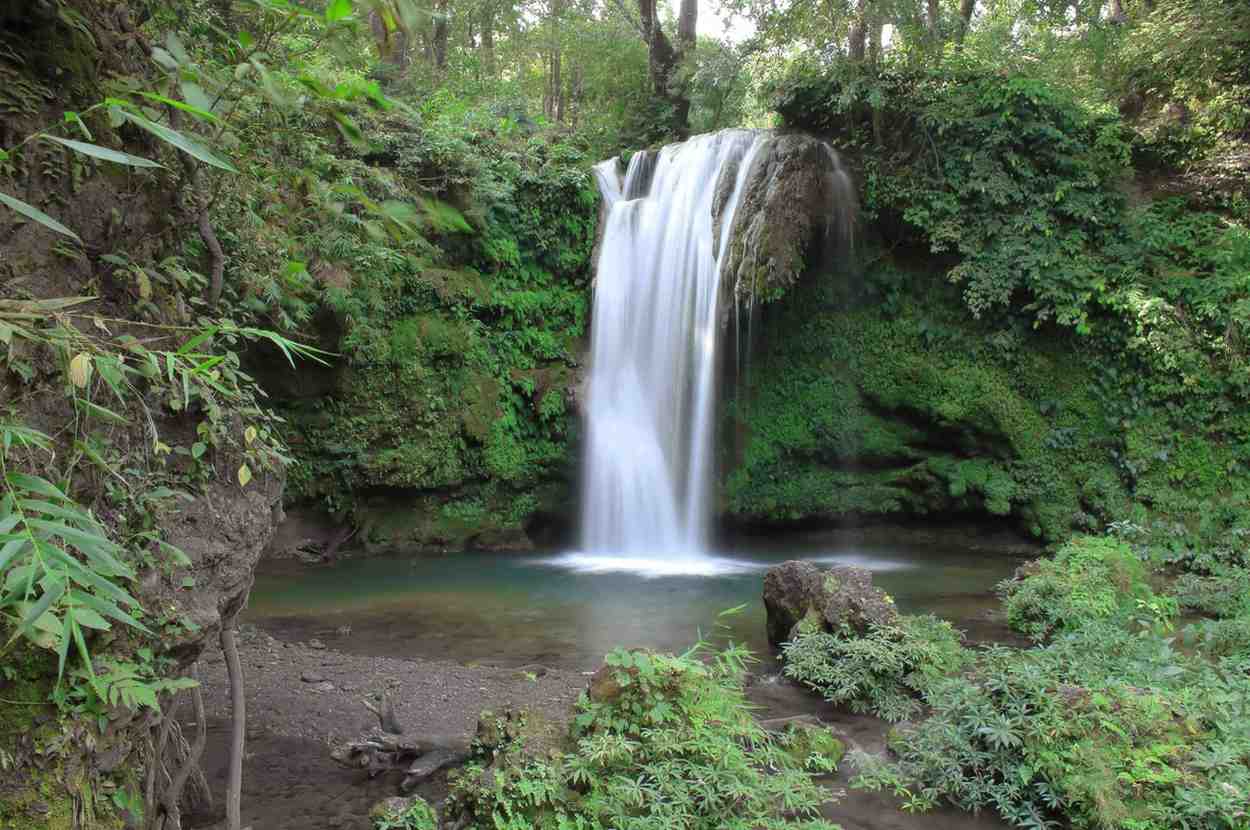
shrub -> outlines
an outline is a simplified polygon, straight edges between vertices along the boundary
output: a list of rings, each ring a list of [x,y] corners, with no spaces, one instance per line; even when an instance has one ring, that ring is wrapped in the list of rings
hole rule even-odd
[[[1000,584],[999,591],[1005,603],[1009,625],[1037,640],[1043,640],[1060,631],[1073,630],[1095,620],[1126,621],[1143,614],[1165,620],[1175,614],[1175,601],[1165,597],[1157,597],[1148,585],[1144,566],[1125,542],[1109,538],[1079,537],[1062,546],[1053,559],[1038,561],[1022,568],[1015,577]]]
[[[376,806],[371,812],[373,830],[438,830],[439,822],[436,813],[426,801],[419,797],[409,799],[395,798],[389,799]]]
[[[626,650],[612,652],[581,698],[572,730],[576,748],[536,757],[522,747],[502,750],[489,770],[471,766],[453,784],[448,813],[470,819],[473,827],[514,828],[609,828],[620,830],[799,828],[832,830],[833,826],[819,818],[819,806],[830,798],[805,771],[813,761],[810,738],[794,732],[775,737],[762,729],[751,714],[741,686],[747,652],[733,646],[704,660],[696,652],[678,657]],[[833,763],[813,765],[828,772]]]
[[[968,810],[994,808],[1010,823],[1025,828],[1096,828],[1132,830],[1243,830],[1250,825],[1250,728],[1250,660],[1213,662],[1173,650],[1170,641],[1151,633],[1137,634],[1099,620],[1061,634],[1048,646],[1020,652],[998,646],[988,651],[969,675],[942,679],[931,686],[925,700],[934,708],[930,719],[890,739],[898,760],[856,757],[861,774],[852,784],[869,789],[888,789],[900,795],[909,809],[926,810],[946,800]]]
[[[854,712],[871,713],[892,723],[914,717],[921,712],[920,697],[939,679],[965,666],[972,655],[961,644],[962,635],[948,623],[931,616],[901,616],[896,623],[873,625],[865,636],[857,636],[845,626],[838,634],[815,631],[802,634],[784,648],[785,675],[811,687],[833,703],[849,705]]]
[[[1170,593],[1175,597],[1182,609],[1218,617],[1235,617],[1250,614],[1250,568],[1219,567],[1211,575],[1183,574],[1173,583]]]

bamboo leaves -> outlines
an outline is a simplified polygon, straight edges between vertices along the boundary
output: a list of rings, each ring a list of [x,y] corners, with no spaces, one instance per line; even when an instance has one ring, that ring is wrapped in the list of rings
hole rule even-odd
[[[40,137],[45,140],[60,144],[88,156],[125,165],[140,167],[158,168],[164,166],[156,162],[120,151],[85,142],[45,134]]]
[[[0,192],[0,203],[20,214],[56,232],[72,238],[77,242],[82,243],[80,237],[67,227],[37,208],[19,199]]]
[[[54,483],[38,475],[10,471],[5,464],[9,450],[15,446],[48,446],[48,437],[29,428],[0,424],[4,452],[0,454],[3,494],[0,498],[0,618],[10,622],[14,631],[0,649],[1,654],[20,638],[56,652],[59,658],[58,680],[64,673],[64,666],[71,644],[76,648],[89,674],[94,674],[84,630],[107,631],[117,622],[147,633],[151,633],[135,616],[140,604],[121,584],[134,579],[134,571],[123,561],[124,553],[92,515]]]

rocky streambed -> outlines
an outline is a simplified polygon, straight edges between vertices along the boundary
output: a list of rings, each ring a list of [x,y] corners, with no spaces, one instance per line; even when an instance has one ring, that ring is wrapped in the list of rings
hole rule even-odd
[[[426,743],[467,746],[475,732],[481,711],[528,710],[551,722],[565,721],[591,673],[528,664],[520,667],[468,666],[446,661],[400,659],[344,653],[317,641],[283,642],[249,625],[240,634],[240,650],[247,679],[248,734],[243,797],[244,825],[257,830],[370,830],[369,811],[377,803],[398,794],[403,772],[392,771],[370,778],[365,771],[346,769],[330,758],[333,748],[376,727],[378,718],[363,704],[387,695],[406,734]],[[950,809],[918,816],[904,813],[890,796],[848,789],[855,768],[845,760],[837,773],[823,781],[838,798],[826,806],[825,816],[848,830],[995,830],[1006,826],[990,815],[973,816]],[[878,719],[838,709],[770,671],[748,677],[748,695],[763,720],[801,716],[820,720],[850,749],[882,754],[889,725]],[[216,654],[207,657],[201,672],[209,705],[209,743],[204,762],[215,806],[199,809],[189,826],[207,828],[219,826],[226,767],[229,716],[224,665]],[[435,804],[446,795],[446,770],[441,770],[419,784],[413,792]]]

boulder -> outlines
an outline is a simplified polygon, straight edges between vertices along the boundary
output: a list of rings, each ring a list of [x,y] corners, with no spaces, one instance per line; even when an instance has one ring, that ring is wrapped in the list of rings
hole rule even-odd
[[[856,210],[855,187],[831,146],[815,137],[794,133],[768,134],[750,163],[729,231],[722,281],[722,309],[734,309],[734,297],[747,301],[769,302],[782,296],[808,269],[820,252],[830,253],[850,241]],[[726,209],[738,172],[738,163],[727,165],[718,181],[713,203],[714,247],[719,244]]]
[[[865,632],[871,625],[890,623],[897,619],[898,613],[893,601],[884,591],[872,585],[872,572],[860,567],[835,567],[826,571],[811,562],[791,560],[770,568],[765,577],[763,598],[766,609],[768,638],[773,647],[793,639],[795,627],[801,622],[806,622],[822,630],[832,632],[846,626],[857,632]]]

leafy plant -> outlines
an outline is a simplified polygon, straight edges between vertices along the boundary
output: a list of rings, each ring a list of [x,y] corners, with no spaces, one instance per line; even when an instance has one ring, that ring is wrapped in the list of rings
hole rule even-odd
[[[374,817],[373,824],[374,830],[438,830],[439,822],[435,812],[428,803],[419,797],[414,797],[409,804],[401,809],[386,809]]]
[[[1168,597],[1156,597],[1147,580],[1145,566],[1126,543],[1112,538],[1078,537],[1061,547],[1053,559],[1043,559],[1024,567],[1016,576],[999,584],[1010,626],[1040,641],[1061,630],[1073,630],[1096,620],[1128,622],[1144,611],[1152,620],[1167,624],[1176,613],[1176,603]]]
[[[610,652],[590,691],[582,696],[571,732],[577,748],[539,758],[514,749],[495,762],[489,784],[470,768],[453,786],[449,813],[465,815],[475,826],[565,828],[730,828],[833,828],[819,817],[819,805],[830,796],[813,783],[805,768],[812,762],[811,753],[790,751],[790,737],[778,739],[762,730],[752,716],[742,691],[742,670],[749,655],[738,646],[707,654],[702,644],[681,657],[626,649]],[[813,768],[828,771],[830,761],[818,761]]]
[[[71,643],[75,648],[89,679],[102,699],[106,696],[94,670],[85,631],[108,631],[115,621],[148,634],[152,633],[133,615],[140,609],[137,600],[120,585],[135,578],[133,569],[123,561],[125,554],[109,537],[104,528],[59,487],[43,477],[13,470],[11,452],[17,446],[50,452],[51,438],[33,429],[0,422],[0,472],[4,479],[5,494],[0,499],[0,615],[14,630],[0,652],[7,651],[20,636],[58,654],[58,681],[63,674]]]
[[[915,717],[922,711],[922,696],[938,680],[961,669],[970,662],[971,654],[961,645],[962,635],[947,622],[931,616],[902,616],[893,624],[875,624],[861,636],[848,628],[836,633],[817,631],[803,633],[783,648],[785,675],[810,687],[834,704],[848,704],[853,711],[873,714],[893,723]]]
[[[1243,724],[1250,704],[1250,677],[1241,665],[1185,655],[1155,633],[1134,633],[1111,623],[1095,621],[1077,630],[1058,634],[1049,646],[1020,651],[997,646],[986,651],[969,674],[938,681],[927,692],[931,717],[891,738],[896,760],[857,755],[858,776],[852,785],[896,793],[908,809],[924,811],[946,801],[968,810],[993,809],[1013,825],[1041,830],[1053,828],[1160,830],[1183,827],[1199,830],[1240,830],[1248,825],[1250,737]]]

